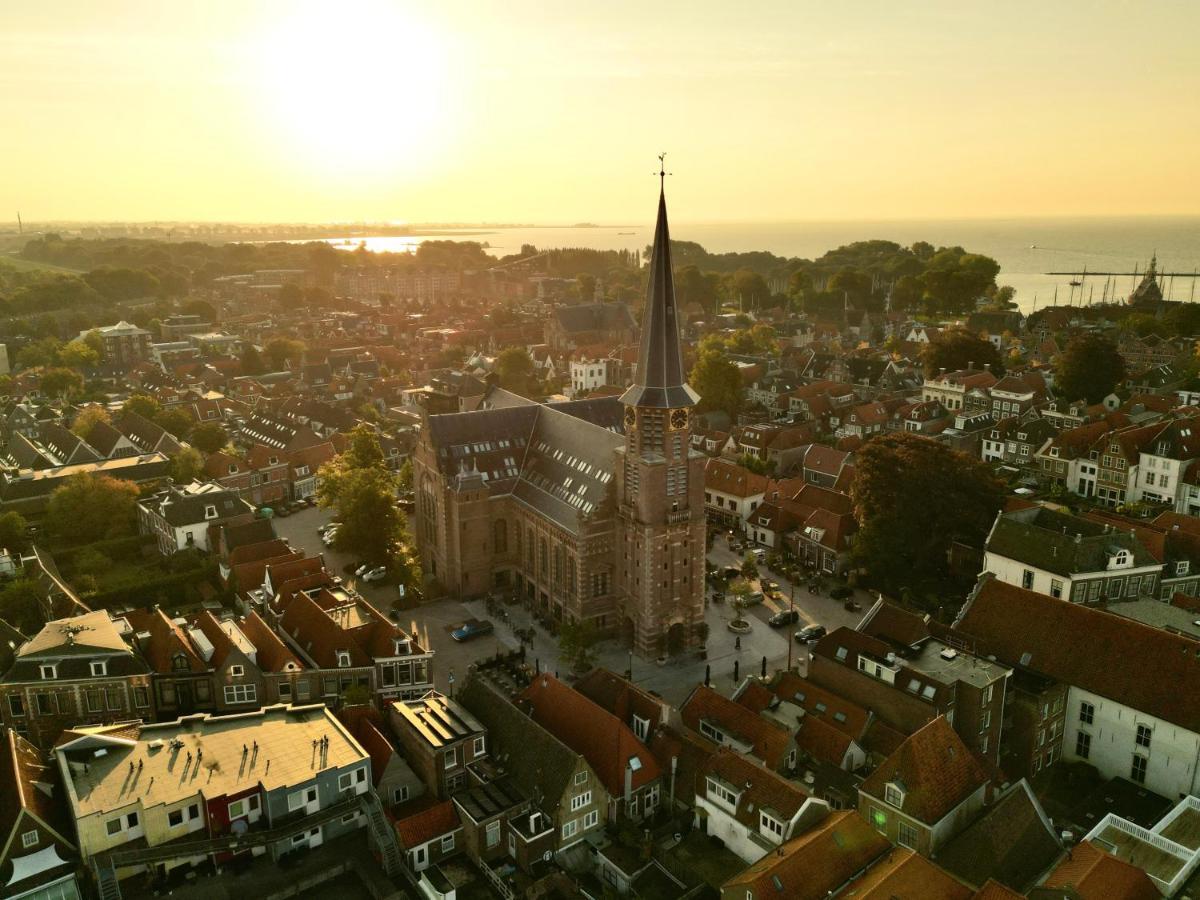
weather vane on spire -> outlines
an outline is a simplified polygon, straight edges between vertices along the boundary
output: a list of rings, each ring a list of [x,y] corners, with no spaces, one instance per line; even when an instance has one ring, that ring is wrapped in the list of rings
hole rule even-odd
[[[658,155],[660,162],[660,171],[657,173],[660,178],[660,187],[665,188],[665,178],[667,175],[674,174],[665,171],[665,157],[666,153],[663,152]]]

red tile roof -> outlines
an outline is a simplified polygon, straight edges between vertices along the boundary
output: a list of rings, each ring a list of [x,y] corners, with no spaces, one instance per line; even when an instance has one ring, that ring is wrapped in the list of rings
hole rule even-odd
[[[256,648],[256,664],[261,671],[268,673],[277,673],[287,671],[291,667],[297,670],[304,669],[303,664],[279,637],[255,611],[251,611],[248,615],[238,623],[241,631]]]
[[[632,786],[636,790],[657,779],[661,773],[657,761],[624,722],[586,697],[547,673],[542,673],[517,698],[518,704],[530,709],[532,719],[548,731],[569,748],[584,757],[612,796],[618,797],[624,794],[625,770],[630,760],[637,757],[642,765],[633,775]]]
[[[930,826],[934,825],[988,781],[987,771],[970,751],[943,716],[938,716],[905,740],[897,751],[885,760],[862,784],[860,790],[874,798],[884,801],[886,784],[894,783],[903,791],[902,812]]]
[[[766,763],[771,769],[780,770],[785,763],[791,743],[791,736],[788,730],[778,723],[757,714],[741,704],[722,695],[712,688],[702,684],[695,688],[679,709],[683,723],[695,732],[701,733],[701,722],[707,722],[734,738],[751,746],[749,753]]]
[[[1162,630],[1095,608],[1059,600],[986,577],[968,601],[953,629],[977,642],[980,651],[1078,687],[1195,732],[1200,732],[1200,692],[1186,687],[1195,684],[1200,667],[1200,641]],[[1064,635],[1086,635],[1087,652],[1079,652],[1076,643],[1062,640]],[[1123,665],[1112,665],[1119,658]]]
[[[815,827],[783,844],[778,851],[768,854],[726,882],[722,890],[733,888],[744,889],[756,898],[787,898],[791,900],[823,900],[889,850],[890,843],[854,811],[834,812]]]
[[[401,846],[407,851],[460,828],[461,824],[452,801],[434,802],[430,806],[428,801],[419,800],[414,803],[420,807],[405,815],[405,808],[398,809],[395,825]]]
[[[754,758],[722,746],[700,767],[697,788],[697,795],[707,790],[703,778],[711,776],[723,781],[739,794],[735,816],[741,823],[755,829],[759,827],[759,812],[764,809],[771,811],[777,818],[786,823],[801,809],[810,796],[798,782],[788,780],[763,766]]]
[[[1079,900],[1160,900],[1161,895],[1148,875],[1140,869],[1108,853],[1089,841],[1084,841],[1073,848],[1043,882],[1044,887],[1073,889]]]
[[[877,861],[863,874],[846,886],[843,895],[858,900],[899,900],[904,897],[925,900],[971,900],[974,891],[912,850],[898,847],[893,849],[882,859]]]

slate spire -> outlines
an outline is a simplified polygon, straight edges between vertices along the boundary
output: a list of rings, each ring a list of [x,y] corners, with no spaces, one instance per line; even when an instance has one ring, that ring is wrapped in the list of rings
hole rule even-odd
[[[632,406],[671,409],[694,406],[700,398],[686,382],[678,331],[679,318],[674,289],[670,250],[670,241],[664,184],[660,189],[658,212],[642,325],[642,335],[637,370],[634,382],[621,398],[622,403]]]

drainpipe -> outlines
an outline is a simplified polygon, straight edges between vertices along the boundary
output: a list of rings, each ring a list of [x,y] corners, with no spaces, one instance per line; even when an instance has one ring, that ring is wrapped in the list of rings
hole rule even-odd
[[[674,805],[675,783],[678,757],[672,755],[670,769],[670,782],[669,791],[670,807],[673,811]]]

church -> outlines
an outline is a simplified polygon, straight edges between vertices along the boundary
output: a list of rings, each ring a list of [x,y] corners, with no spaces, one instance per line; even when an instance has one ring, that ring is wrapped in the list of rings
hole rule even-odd
[[[661,189],[635,378],[623,396],[544,404],[509,395],[485,410],[426,416],[412,460],[416,507],[414,531],[429,591],[468,599],[491,592],[519,593],[537,609],[561,622],[589,621],[604,635],[619,637],[644,657],[667,655],[698,645],[703,638],[705,553],[704,456],[690,448],[693,409],[699,398],[686,382],[678,329],[665,194]]]

